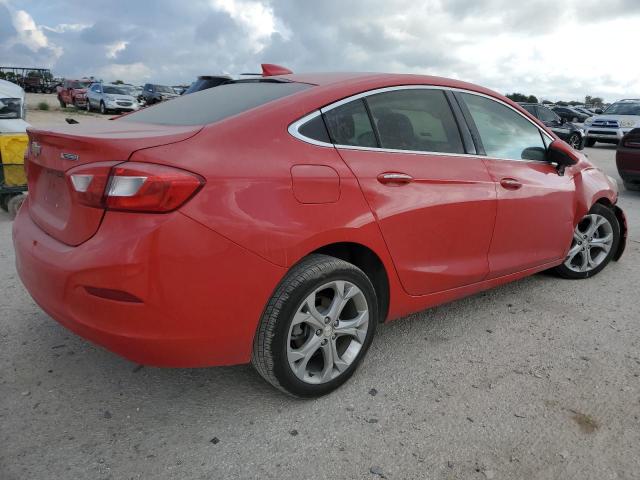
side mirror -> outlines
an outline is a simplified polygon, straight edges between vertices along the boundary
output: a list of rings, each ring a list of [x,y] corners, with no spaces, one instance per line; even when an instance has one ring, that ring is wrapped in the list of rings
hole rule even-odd
[[[562,177],[566,168],[578,163],[579,158],[574,150],[569,145],[564,142],[559,140],[555,140],[550,145],[546,153],[546,160],[557,165],[558,174]]]
[[[545,161],[547,158],[547,153],[545,149],[541,147],[528,147],[522,151],[521,158],[525,160]]]
[[[595,113],[599,115],[603,113],[603,110],[599,108],[597,108],[596,110],[595,108]]]

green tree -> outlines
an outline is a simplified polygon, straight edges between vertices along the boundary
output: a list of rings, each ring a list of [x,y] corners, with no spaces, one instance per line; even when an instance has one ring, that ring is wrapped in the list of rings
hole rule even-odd
[[[537,97],[533,95],[529,95],[526,101],[530,103],[538,103],[538,101]]]
[[[593,97],[591,100],[592,105],[600,108],[603,107],[604,101],[601,97]]]
[[[116,80],[112,83],[115,84],[123,84],[125,83],[121,80]]]
[[[529,97],[523,94],[516,92],[510,94],[506,94],[506,97],[516,102],[527,102]]]

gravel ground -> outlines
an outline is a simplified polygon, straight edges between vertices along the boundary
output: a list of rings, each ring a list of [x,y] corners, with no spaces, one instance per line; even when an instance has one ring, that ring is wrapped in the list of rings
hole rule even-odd
[[[640,194],[622,191],[620,201],[630,220],[630,239],[624,258],[587,281],[567,281],[543,274],[411,316],[380,328],[369,354],[352,380],[337,392],[315,401],[301,401],[286,397],[263,382],[249,366],[190,370],[143,368],[93,346],[63,329],[34,304],[15,275],[9,217],[0,215],[0,413],[0,477],[4,479],[252,478],[439,479],[633,479],[640,473],[640,305],[637,300],[640,275]],[[596,163],[616,178],[613,147],[604,146],[586,150]]]

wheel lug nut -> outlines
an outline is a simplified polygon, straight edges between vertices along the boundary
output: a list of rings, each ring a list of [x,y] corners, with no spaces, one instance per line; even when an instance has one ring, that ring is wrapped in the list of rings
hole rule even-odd
[[[335,333],[333,333],[331,338],[333,339],[331,340],[335,340],[336,338],[337,337]]]
[[[339,321],[337,320],[335,321],[334,321],[333,325],[334,327],[338,327],[339,325]]]
[[[578,245],[582,245],[582,242],[580,241],[579,240]]]
[[[327,342],[328,342],[326,338],[322,340],[321,345],[323,345],[323,346],[327,344]]]
[[[330,317],[326,317],[325,320],[325,324],[329,324],[331,321]]]
[[[319,330],[316,330],[316,335],[320,336],[322,334],[322,330],[321,329],[317,329]]]

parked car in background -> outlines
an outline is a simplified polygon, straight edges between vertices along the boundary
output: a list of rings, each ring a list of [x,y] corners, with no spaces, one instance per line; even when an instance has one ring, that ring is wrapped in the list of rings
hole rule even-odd
[[[518,102],[522,107],[545,124],[548,127],[559,137],[577,150],[583,150],[585,143],[585,134],[583,129],[575,125],[571,122],[566,121],[560,117],[550,109],[541,104],[526,103]]]
[[[591,116],[576,110],[570,107],[561,106],[557,106],[552,108],[555,113],[566,121],[573,122],[581,123]]]
[[[87,91],[86,111],[90,111],[95,108],[104,114],[111,112],[128,112],[138,110],[140,107],[137,99],[128,92],[126,87],[117,84],[93,83]]]
[[[640,127],[640,99],[624,99],[612,104],[600,114],[591,117],[585,121],[584,125],[586,136],[586,145],[590,147],[597,142],[617,144],[628,132],[635,128]]]
[[[86,95],[87,89],[91,83],[91,81],[87,79],[78,80],[70,79],[65,79],[60,86],[56,87],[57,93],[57,97],[62,108],[66,108],[67,105],[73,105],[80,109],[86,106]]]
[[[17,273],[37,304],[67,328],[136,362],[147,365],[190,367],[252,363],[261,376],[275,387],[296,396],[315,397],[336,389],[353,374],[372,342],[378,324],[551,268],[564,278],[583,279],[596,275],[625,250],[626,226],[614,181],[510,100],[493,91],[461,81],[415,75],[345,73],[296,75],[283,73],[261,80],[234,81],[105,122],[29,129],[32,151],[27,158],[30,193],[13,226]]]
[[[28,141],[26,129],[29,125],[26,121],[25,91],[17,84],[0,79],[0,207],[14,216],[25,198],[25,193],[27,189],[27,181],[24,166],[24,159]]]
[[[616,154],[616,163],[619,174],[623,181],[625,188],[629,190],[640,191],[640,128],[636,128],[625,134],[618,146]]]
[[[170,86],[154,84],[148,83],[144,85],[142,92],[142,98],[147,105],[151,105],[162,101],[175,98],[179,96]]]
[[[206,75],[204,76],[199,76],[187,89],[183,94],[188,94],[207,89],[221,85],[227,83],[231,80],[231,76],[221,75]]]
[[[594,115],[596,113],[584,107],[578,107],[574,106],[573,109],[578,111],[579,112],[589,116],[589,117]]]

